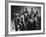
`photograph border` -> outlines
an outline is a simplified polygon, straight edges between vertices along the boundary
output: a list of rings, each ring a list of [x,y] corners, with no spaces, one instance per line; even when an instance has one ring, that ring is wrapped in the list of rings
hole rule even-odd
[[[45,34],[45,3],[43,2],[26,2],[20,1],[22,2],[18,1],[8,1],[6,0],[5,3],[5,36],[18,36],[22,35],[20,36],[25,35],[34,35],[41,34]],[[25,3],[36,4],[42,4],[43,6],[43,33],[34,33],[30,34],[32,33],[24,34],[17,34],[9,35],[8,32],[8,3]]]

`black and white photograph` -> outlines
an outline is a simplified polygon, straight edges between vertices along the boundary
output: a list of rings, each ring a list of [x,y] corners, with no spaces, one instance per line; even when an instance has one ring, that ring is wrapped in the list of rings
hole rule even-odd
[[[42,33],[43,31],[43,5],[41,4],[35,4],[23,3],[9,3],[8,6],[8,18],[9,16],[8,21],[8,33],[11,34],[21,34],[34,33]]]
[[[22,31],[35,30],[41,30],[41,7],[35,7],[31,6],[33,7],[29,6],[17,6],[11,5],[11,32],[12,30],[17,31]]]

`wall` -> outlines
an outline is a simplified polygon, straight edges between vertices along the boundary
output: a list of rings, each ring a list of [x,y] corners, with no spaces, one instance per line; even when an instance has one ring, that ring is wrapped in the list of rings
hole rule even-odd
[[[0,0],[0,35],[2,35],[2,37],[4,37],[4,34],[5,34],[5,1],[4,0]],[[46,37],[46,29],[45,29],[45,34],[44,35],[43,34],[40,34],[40,35],[25,35],[25,36],[14,36],[14,37]],[[44,2],[45,3],[45,6],[46,6],[46,0],[16,0],[16,1],[28,1],[31,2],[32,1],[32,2]],[[45,28],[46,28],[46,23],[45,23]],[[46,15],[45,15],[45,19],[46,19]],[[45,7],[45,10],[46,10],[46,7]],[[13,37],[12,35],[11,37]],[[45,21],[46,22],[46,20]],[[46,12],[46,11],[45,12]],[[46,13],[45,13],[46,14]],[[10,37],[10,36],[9,36]]]

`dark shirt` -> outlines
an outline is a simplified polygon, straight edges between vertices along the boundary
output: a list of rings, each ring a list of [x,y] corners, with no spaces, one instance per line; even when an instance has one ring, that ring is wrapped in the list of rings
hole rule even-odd
[[[27,20],[28,22],[28,17],[26,15],[24,19],[26,24]]]

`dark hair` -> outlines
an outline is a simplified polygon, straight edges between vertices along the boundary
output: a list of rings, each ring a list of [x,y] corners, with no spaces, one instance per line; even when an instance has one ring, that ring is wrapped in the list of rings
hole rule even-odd
[[[38,14],[38,11],[36,11],[36,14]]]
[[[34,14],[34,17],[36,17],[36,14]]]

